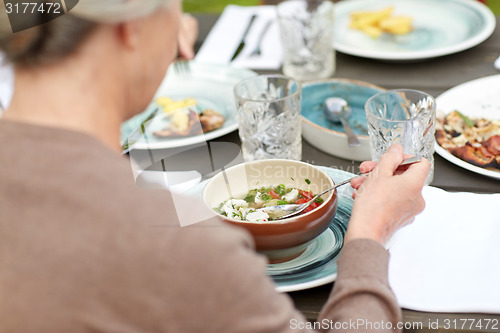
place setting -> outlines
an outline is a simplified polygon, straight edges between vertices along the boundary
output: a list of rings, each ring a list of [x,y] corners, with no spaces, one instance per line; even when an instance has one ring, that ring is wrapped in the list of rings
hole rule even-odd
[[[0,293],[6,301],[0,304],[0,331],[19,332],[97,331],[260,332],[282,331],[333,332],[491,332],[500,330],[500,241],[500,25],[500,0],[83,0],[62,1],[61,17],[51,17],[45,9],[6,1],[0,49],[0,135],[4,177],[0,177],[0,219],[6,225],[2,257],[6,264],[0,275]],[[13,31],[20,16],[34,22],[26,31]]]
[[[198,198],[222,220],[245,229],[252,235],[257,251],[268,259],[266,272],[279,292],[291,292],[310,289],[334,282],[337,277],[337,258],[341,252],[353,204],[353,189],[347,184],[323,195],[310,211],[288,218],[274,218],[265,205],[280,206],[292,204],[359,175],[355,162],[378,159],[393,143],[400,143],[408,156],[431,161],[431,168],[423,194],[429,206],[413,225],[400,231],[385,246],[391,254],[390,279],[403,307],[423,311],[494,311],[495,306],[471,295],[471,307],[436,303],[435,307],[416,299],[404,270],[414,263],[416,268],[410,271],[425,283],[432,283],[421,276],[440,260],[454,261],[448,257],[452,251],[466,255],[458,246],[470,240],[458,231],[451,232],[453,238],[446,238],[453,226],[446,216],[456,202],[469,202],[485,212],[484,220],[470,236],[482,240],[482,245],[469,252],[479,255],[483,251],[497,251],[486,235],[497,215],[490,207],[498,198],[497,194],[451,193],[432,186],[439,174],[434,157],[435,153],[457,166],[478,175],[499,179],[497,141],[479,146],[482,142],[499,135],[498,74],[459,84],[435,96],[420,89],[385,87],[361,79],[336,77],[338,65],[336,52],[383,61],[411,64],[464,51],[482,44],[495,30],[495,17],[484,5],[462,0],[443,2],[427,0],[418,5],[413,1],[385,1],[372,5],[363,0],[352,0],[310,8],[301,1],[290,1],[277,6],[242,7],[231,5],[226,8],[202,45],[195,60],[171,67],[148,109],[122,125],[123,149],[133,157],[138,151],[154,157],[144,169],[156,164],[155,173],[166,173],[162,150],[190,154],[183,166],[170,166],[169,172],[180,170],[190,175],[176,176],[182,185],[176,194]],[[220,127],[205,132],[200,117],[207,109],[214,110],[225,119]],[[459,141],[477,156],[481,151],[490,161],[483,166],[449,148]],[[157,135],[186,116],[195,130],[187,130],[185,135]],[[487,127],[489,132],[475,141],[462,141],[467,128],[460,129],[451,123],[453,119],[469,129]],[[424,243],[428,234],[434,240],[444,238],[442,244],[432,244],[421,255],[409,254]],[[436,8],[437,14],[446,12],[441,23],[424,20],[426,8]],[[448,33],[459,22],[467,22],[468,32],[451,37]],[[433,278],[440,281],[453,278],[445,269],[436,270]],[[431,249],[444,253],[432,259],[427,258]],[[303,157],[320,155],[327,163]],[[149,176],[150,185],[156,182],[146,171],[140,181]],[[304,151],[304,146],[314,148],[314,155]],[[296,21],[309,22],[310,31]],[[314,221],[315,229],[305,227],[308,221]],[[309,36],[310,40],[293,38],[296,35]],[[498,277],[498,271],[487,270],[492,277]],[[474,214],[461,214],[472,220]],[[185,116],[174,116],[179,109]],[[161,188],[171,188],[167,181]],[[492,279],[483,282],[491,287]],[[269,52],[272,43],[276,52]],[[353,168],[344,167],[349,161]],[[335,166],[338,160],[343,167]],[[227,35],[226,43],[220,42]]]

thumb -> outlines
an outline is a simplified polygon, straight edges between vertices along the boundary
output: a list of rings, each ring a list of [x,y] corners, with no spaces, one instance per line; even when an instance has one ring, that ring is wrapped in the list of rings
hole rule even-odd
[[[392,176],[396,170],[402,162],[404,158],[404,154],[403,147],[399,144],[395,144],[390,147],[386,153],[382,155],[376,169],[381,175]]]

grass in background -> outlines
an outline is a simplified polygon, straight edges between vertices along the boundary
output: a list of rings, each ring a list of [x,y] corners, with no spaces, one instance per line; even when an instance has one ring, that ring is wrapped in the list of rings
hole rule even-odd
[[[205,1],[197,0],[183,0],[183,8],[185,12],[196,13],[221,13],[226,5],[230,4],[243,5],[253,6],[261,4],[259,0],[203,0]]]
[[[226,5],[231,4],[243,5],[247,5],[252,6],[261,4],[266,1],[252,0],[188,0],[184,0],[183,3],[184,11],[192,13],[221,13]],[[500,0],[480,0],[489,6],[496,15],[500,15]]]
[[[500,15],[500,0],[487,0],[486,3],[496,15]]]

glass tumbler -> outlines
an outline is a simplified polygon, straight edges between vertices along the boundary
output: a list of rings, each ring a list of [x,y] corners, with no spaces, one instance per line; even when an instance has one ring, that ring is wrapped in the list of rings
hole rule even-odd
[[[290,0],[280,3],[277,7],[278,19],[280,27],[280,33],[284,52],[283,69],[284,74],[299,80],[310,80],[331,77],[335,71],[335,51],[333,47],[334,29],[334,6],[331,1],[323,0]]]
[[[248,162],[253,160],[279,158],[284,159],[300,160],[302,155],[301,124],[300,114],[301,108],[301,94],[302,88],[300,82],[281,75],[262,75],[242,80],[236,84],[234,89],[239,125],[239,134],[242,146],[243,159]]]
[[[431,184],[434,172],[434,145],[436,106],[434,98],[430,95],[426,93],[414,90],[402,89],[381,92],[373,96],[366,102],[365,107],[367,119],[368,131],[370,139],[370,150],[372,160],[378,161],[391,145],[398,143],[402,145],[406,154],[416,155],[427,158],[431,164],[431,169],[426,184]]]

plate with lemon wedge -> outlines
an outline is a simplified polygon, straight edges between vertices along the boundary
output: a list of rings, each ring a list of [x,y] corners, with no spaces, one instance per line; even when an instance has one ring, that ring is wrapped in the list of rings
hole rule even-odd
[[[412,61],[437,57],[455,53],[474,47],[484,41],[493,33],[496,23],[496,18],[490,9],[479,1],[473,0],[380,0],[376,1],[368,0],[345,0],[337,3],[335,17],[336,15],[334,46],[339,52],[362,57],[390,61]]]
[[[124,152],[134,149],[163,149],[187,146],[197,144],[220,137],[236,130],[238,126],[236,110],[233,94],[233,86],[241,80],[258,74],[250,70],[222,65],[203,64],[189,61],[183,71],[176,71],[174,65],[169,69],[152,102],[145,111],[123,123],[121,127],[121,140]]]

